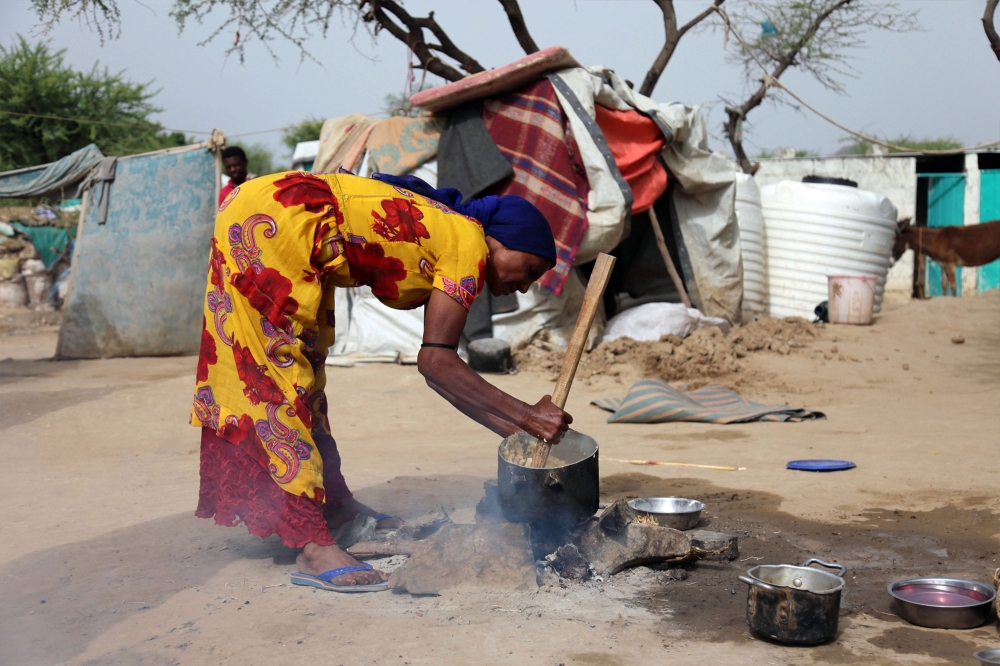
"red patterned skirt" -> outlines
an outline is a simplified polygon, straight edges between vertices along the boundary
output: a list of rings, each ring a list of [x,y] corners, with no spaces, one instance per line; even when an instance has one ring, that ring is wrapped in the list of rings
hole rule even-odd
[[[281,489],[264,467],[241,448],[221,437],[212,428],[202,428],[199,501],[195,516],[202,518],[215,517],[216,524],[233,527],[243,521],[251,534],[262,537],[278,534],[285,546],[299,549],[307,544],[330,545],[335,543],[327,524],[326,515],[352,496],[341,473],[341,461],[334,438],[320,430],[312,434],[322,459],[326,502],[292,494]]]

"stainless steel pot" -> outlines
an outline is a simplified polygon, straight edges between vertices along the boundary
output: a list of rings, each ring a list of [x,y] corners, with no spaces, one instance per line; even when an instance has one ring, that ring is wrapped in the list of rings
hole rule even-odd
[[[762,565],[749,569],[746,576],[739,576],[740,580],[748,585],[747,623],[754,632],[783,643],[808,645],[826,642],[834,638],[837,631],[841,593],[845,585],[843,578],[847,568],[813,558],[804,562],[802,566],[784,565]],[[836,575],[808,567],[814,563],[840,572]]]

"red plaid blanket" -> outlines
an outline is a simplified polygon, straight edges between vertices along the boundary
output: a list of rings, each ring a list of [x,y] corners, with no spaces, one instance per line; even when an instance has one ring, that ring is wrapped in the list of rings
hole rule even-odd
[[[535,205],[547,219],[553,231],[557,248],[557,265],[540,279],[541,285],[556,294],[560,294],[587,228],[586,212],[589,187],[584,166],[551,83],[546,79],[542,79],[516,92],[485,101],[483,109],[483,120],[497,146],[513,167],[515,176],[492,189],[491,194],[511,194],[523,197]]]

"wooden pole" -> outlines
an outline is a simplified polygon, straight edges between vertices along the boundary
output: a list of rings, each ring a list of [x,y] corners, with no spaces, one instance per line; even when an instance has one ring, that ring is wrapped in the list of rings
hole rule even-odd
[[[611,255],[600,253],[597,259],[585,293],[583,302],[563,363],[562,368],[551,401],[560,409],[564,408],[589,332],[612,272],[616,259]],[[540,468],[546,465],[551,446],[549,442],[543,440],[538,442],[530,467]]]
[[[720,466],[699,464],[675,462],[640,460],[621,459],[611,458],[604,458],[605,460],[635,465],[673,466],[688,467],[726,471],[738,471],[745,468],[741,468],[730,466]]]
[[[654,210],[651,207],[648,211],[656,241],[670,277],[684,305],[689,308],[693,306],[690,300],[674,264],[667,248],[661,228]]]

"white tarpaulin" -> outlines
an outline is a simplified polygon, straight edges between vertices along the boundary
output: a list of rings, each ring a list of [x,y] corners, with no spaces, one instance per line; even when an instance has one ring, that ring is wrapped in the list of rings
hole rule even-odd
[[[617,171],[613,165],[609,168],[588,120],[594,118],[594,104],[617,110],[637,109],[655,121],[668,140],[661,155],[677,185],[673,196],[684,247],[681,251],[682,266],[692,301],[708,315],[722,317],[733,323],[741,322],[742,296],[742,263],[735,209],[735,176],[729,161],[722,153],[709,151],[705,123],[700,107],[688,107],[682,104],[659,104],[635,91],[610,69],[598,66],[587,69],[573,67],[555,74],[571,91],[569,95],[555,86],[587,169],[591,190],[588,202],[588,230],[577,256],[580,263],[592,259],[600,252],[610,252],[625,235],[631,191],[615,177]],[[577,108],[581,106],[589,118],[583,118]]]

